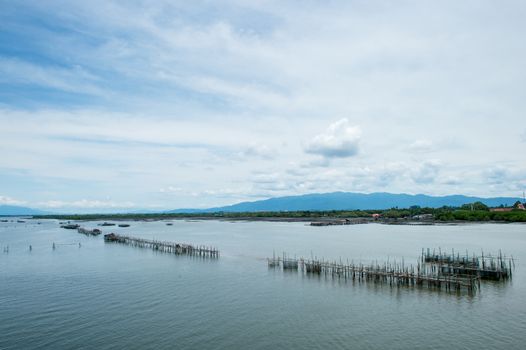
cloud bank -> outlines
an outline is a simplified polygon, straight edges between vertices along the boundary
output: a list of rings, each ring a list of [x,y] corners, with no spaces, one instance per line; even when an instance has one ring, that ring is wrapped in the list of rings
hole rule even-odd
[[[121,2],[109,0],[36,2],[23,0],[3,4],[0,14],[0,187],[2,201],[36,206],[55,203],[61,210],[77,204],[93,210],[133,203],[136,208],[208,207],[269,196],[334,191],[425,193],[439,195],[458,193],[485,196],[520,194],[525,185],[526,162],[522,111],[526,109],[524,94],[526,50],[524,43],[526,4],[515,0],[508,3],[443,1],[437,2],[334,1],[329,3],[281,1],[232,1],[210,2],[160,1]]]

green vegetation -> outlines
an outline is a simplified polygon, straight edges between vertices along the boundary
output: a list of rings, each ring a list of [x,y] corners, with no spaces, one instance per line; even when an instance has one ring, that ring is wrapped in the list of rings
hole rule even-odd
[[[477,211],[488,211],[489,209],[490,208],[481,202],[479,201],[470,204],[466,204],[462,205],[460,209],[464,210]]]
[[[371,218],[372,214],[377,213],[381,215],[380,221],[397,221],[430,220],[446,222],[464,221],[479,222],[489,221],[508,222],[526,222],[526,211],[517,209],[506,211],[491,211],[487,206],[480,202],[471,203],[459,207],[423,208],[416,206],[404,209],[394,208],[383,210],[357,210],[311,211],[290,211],[232,212],[196,213],[167,213],[145,214],[96,214],[74,215],[45,215],[35,216],[35,218],[52,218],[62,220],[150,220],[173,219],[215,219],[289,219],[293,220],[331,218],[337,219],[346,218]]]

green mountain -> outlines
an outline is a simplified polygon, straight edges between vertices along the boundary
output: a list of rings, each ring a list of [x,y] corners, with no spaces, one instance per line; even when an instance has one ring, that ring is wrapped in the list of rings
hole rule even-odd
[[[491,207],[496,207],[501,205],[508,206],[513,205],[516,201],[522,199],[511,197],[501,197],[485,198],[460,195],[438,196],[383,193],[370,193],[370,194],[346,192],[335,192],[331,193],[321,193],[271,198],[269,199],[250,202],[243,202],[228,206],[205,209],[181,209],[170,211],[170,213],[220,212],[246,212],[269,211],[290,211],[309,210],[313,211],[330,210],[348,210],[387,209],[395,207],[406,208],[413,206],[428,207],[436,208],[444,206],[452,206],[457,207],[469,203],[479,201]]]

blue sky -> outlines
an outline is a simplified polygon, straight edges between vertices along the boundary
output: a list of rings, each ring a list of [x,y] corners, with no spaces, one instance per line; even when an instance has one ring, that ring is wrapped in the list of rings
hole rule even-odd
[[[56,211],[112,211],[212,206],[283,195],[337,191],[422,193],[440,195],[457,193],[483,196],[520,195],[526,186],[526,105],[526,40],[526,4],[521,1],[235,1],[0,1],[0,204],[19,204]]]

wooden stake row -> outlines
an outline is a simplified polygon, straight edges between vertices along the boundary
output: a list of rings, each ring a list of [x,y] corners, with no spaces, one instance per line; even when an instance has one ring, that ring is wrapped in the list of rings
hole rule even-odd
[[[219,258],[220,254],[219,250],[215,248],[202,246],[195,246],[188,244],[177,243],[164,241],[151,240],[120,235],[112,233],[104,235],[105,242],[111,242],[129,245],[134,247],[147,248],[157,251],[175,254],[180,254],[211,258]]]

